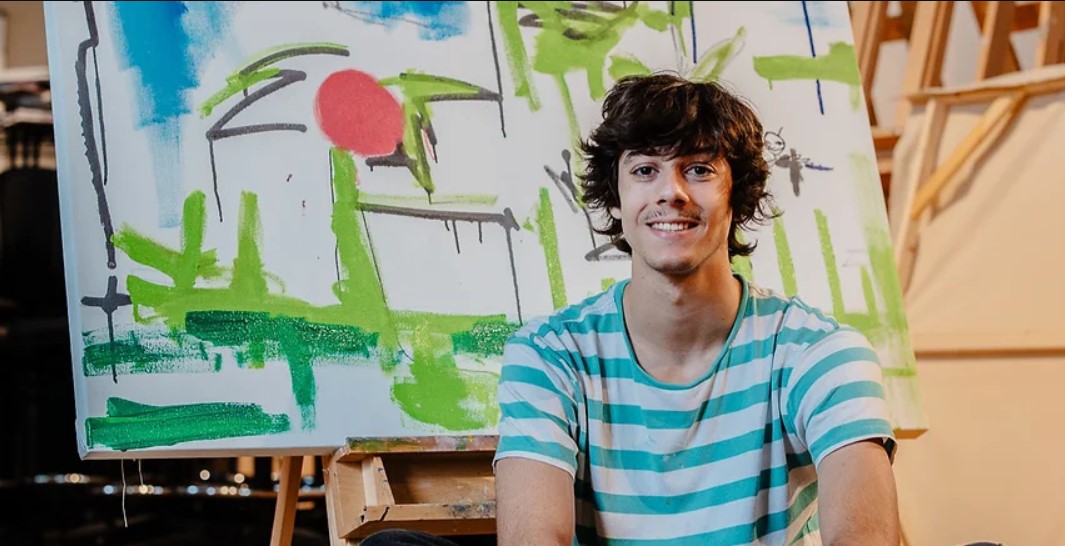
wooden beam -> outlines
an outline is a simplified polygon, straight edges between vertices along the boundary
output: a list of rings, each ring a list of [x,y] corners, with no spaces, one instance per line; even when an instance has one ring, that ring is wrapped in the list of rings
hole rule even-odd
[[[915,13],[918,2],[914,1],[902,1],[898,3],[901,5],[900,15],[888,17],[885,22],[884,34],[882,40],[885,42],[901,40],[908,40],[911,32]]]
[[[916,149],[920,151],[917,160],[914,181],[904,189],[906,193],[902,201],[902,209],[905,213],[901,217],[902,225],[895,241],[895,259],[899,272],[901,291],[905,293],[911,279],[916,256],[918,237],[917,225],[905,212],[911,210],[921,184],[934,171],[950,105],[933,98],[927,105],[923,122]]]
[[[299,495],[299,485],[303,460],[303,456],[286,456],[282,458],[279,485],[279,491],[275,507],[270,546],[289,546],[292,542],[296,512],[296,506]]]
[[[858,64],[870,125],[878,125],[874,106],[871,99],[880,48],[888,5],[888,1],[870,1],[853,4],[853,17],[854,41],[856,45]]]
[[[1025,101],[1026,95],[1022,92],[1015,92],[1008,95],[1000,97],[993,102],[973,129],[954,150],[944,163],[932,173],[927,182],[923,183],[915,198],[913,205],[909,212],[910,219],[917,220],[928,206],[933,204],[942,190],[955,174],[970,158],[972,154],[994,131],[1002,123],[1009,124],[1016,115]]]
[[[948,1],[928,1],[917,4],[902,87],[902,94],[904,98],[900,100],[895,125],[901,128],[904,124],[911,108],[910,101],[905,98],[929,87],[940,85],[943,60],[948,36],[953,4]]]
[[[1039,36],[1036,48],[1035,66],[1040,67],[1065,62],[1065,2],[1055,1],[1041,1],[1039,5]]]
[[[934,99],[954,105],[988,102],[1004,94],[1008,94],[1012,92],[1023,91],[1027,96],[1032,97],[1039,95],[1065,91],[1065,73],[1054,78],[1010,84],[981,86],[975,86],[954,91],[935,89],[927,89],[909,96],[909,101],[915,105]]]
[[[1010,33],[1014,16],[1015,6],[1013,1],[990,2],[986,9],[984,17],[977,16],[981,26],[981,47],[977,67],[976,80],[981,80],[1017,70],[1017,60],[1010,41]]]
[[[882,42],[889,42],[909,39],[911,34],[915,5],[919,2],[907,1],[900,2],[902,9],[902,15],[890,16],[886,18]],[[1012,32],[1031,30],[1038,27],[1039,13],[1039,3],[1017,5],[1015,9],[1015,15],[1012,27]],[[978,25],[982,25],[982,14],[989,2],[973,1],[973,10],[978,19]],[[982,10],[978,15],[977,10]]]

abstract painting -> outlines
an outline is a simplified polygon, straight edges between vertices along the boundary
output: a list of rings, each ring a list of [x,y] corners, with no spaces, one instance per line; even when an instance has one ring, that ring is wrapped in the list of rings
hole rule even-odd
[[[846,5],[838,2],[351,2],[46,2],[79,444],[83,458],[327,451],[354,436],[491,434],[498,418],[495,394],[504,340],[523,323],[594,295],[629,274],[629,260],[593,229],[602,220],[585,207],[577,177],[583,166],[575,144],[596,125],[604,93],[622,76],[670,70],[698,80],[718,80],[751,101],[765,124],[771,190],[781,214],[773,223],[741,234],[759,249],[733,266],[758,284],[804,298],[866,334],[880,352],[897,429],[925,427]]]

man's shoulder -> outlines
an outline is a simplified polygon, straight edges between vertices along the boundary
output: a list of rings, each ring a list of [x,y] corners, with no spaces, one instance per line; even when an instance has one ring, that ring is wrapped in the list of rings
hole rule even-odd
[[[764,327],[772,330],[772,334],[780,344],[806,347],[828,341],[860,344],[864,341],[863,336],[858,330],[840,321],[822,308],[802,296],[796,295],[789,296],[770,288],[751,284],[749,290],[753,317],[761,321]]]
[[[558,309],[550,313],[537,316],[531,319],[515,331],[511,339],[534,340],[545,343],[553,344],[563,339],[569,339],[576,335],[596,335],[602,333],[621,332],[623,328],[616,302],[616,290],[622,289],[625,281],[621,281],[580,301]]]

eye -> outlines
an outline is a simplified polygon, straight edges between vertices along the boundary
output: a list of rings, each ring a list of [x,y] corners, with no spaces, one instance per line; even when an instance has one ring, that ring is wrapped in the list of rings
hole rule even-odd
[[[700,164],[689,166],[688,172],[696,177],[701,178],[706,178],[712,175],[715,171],[709,166]]]
[[[648,177],[654,174],[655,170],[652,166],[647,165],[643,165],[637,167],[630,172],[639,177]]]

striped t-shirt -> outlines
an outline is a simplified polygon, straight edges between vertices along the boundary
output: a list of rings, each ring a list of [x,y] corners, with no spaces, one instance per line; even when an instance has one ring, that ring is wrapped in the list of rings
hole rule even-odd
[[[637,364],[624,324],[621,301],[627,281],[619,282],[603,293],[523,326],[506,343],[499,387],[501,414],[496,461],[508,457],[530,458],[562,468],[574,477],[576,525],[574,542],[584,545],[819,545],[816,468],[827,454],[849,443],[868,438],[881,438],[893,461],[895,445],[878,357],[865,337],[795,298],[786,299],[740,279],[743,285],[740,310],[720,356],[699,379],[688,385],[663,384]]]

